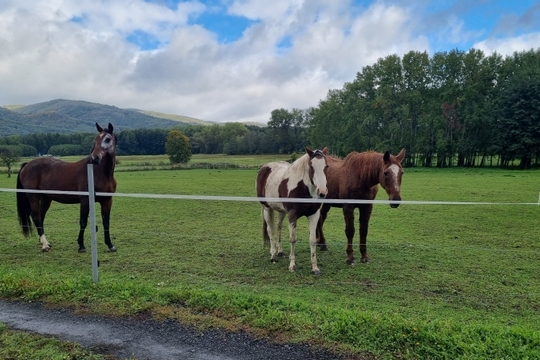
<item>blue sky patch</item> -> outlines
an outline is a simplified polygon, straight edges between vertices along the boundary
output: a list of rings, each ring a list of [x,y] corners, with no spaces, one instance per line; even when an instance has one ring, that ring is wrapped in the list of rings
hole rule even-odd
[[[241,38],[244,31],[256,22],[243,17],[214,12],[207,12],[195,18],[190,20],[190,24],[197,24],[216,34],[219,43],[224,44],[233,42]]]
[[[132,32],[125,37],[131,43],[138,46],[142,50],[152,50],[156,49],[160,47],[161,43],[158,38],[151,34],[141,30],[137,30]]]

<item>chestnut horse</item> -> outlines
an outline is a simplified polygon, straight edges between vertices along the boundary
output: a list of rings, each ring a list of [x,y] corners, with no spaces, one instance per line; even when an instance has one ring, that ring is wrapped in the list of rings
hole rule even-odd
[[[327,195],[326,173],[327,169],[326,156],[328,149],[318,150],[313,151],[306,147],[306,153],[291,164],[283,161],[268,163],[259,170],[256,181],[256,191],[258,197],[279,198],[323,198]],[[289,270],[292,272],[296,270],[295,255],[295,244],[297,240],[296,227],[298,218],[304,216],[308,218],[310,235],[309,236],[312,270],[313,274],[318,275],[320,271],[317,265],[316,252],[316,230],[320,215],[320,203],[302,203],[261,201],[263,212],[263,221],[262,232],[265,245],[270,244],[271,261],[275,263],[278,256],[282,256],[281,234],[283,219],[287,214],[289,222],[290,258]],[[277,211],[277,240],[274,232],[274,211]]]
[[[390,201],[401,201],[400,189],[403,172],[402,162],[405,156],[405,151],[403,148],[398,155],[394,156],[387,152],[383,154],[371,151],[362,153],[354,152],[350,153],[342,160],[328,155],[327,160],[329,167],[327,177],[328,194],[326,199],[343,199],[374,200],[377,194],[379,184],[385,189]],[[359,222],[361,262],[365,263],[370,261],[367,252],[367,239],[369,222],[374,204],[342,204],[324,203],[321,209],[321,215],[317,230],[318,243],[321,251],[327,250],[326,240],[323,231],[324,222],[331,207],[342,207],[345,224],[345,232],[347,239],[346,251],[348,264],[355,264],[352,243],[355,232],[354,219],[354,209],[359,208]],[[389,205],[393,208],[398,208],[399,203],[393,202]]]
[[[116,136],[113,132],[113,126],[109,123],[108,128],[104,129],[96,122],[96,129],[100,133],[96,136],[91,154],[79,161],[74,163],[65,162],[53,157],[40,157],[22,165],[17,180],[17,189],[88,192],[87,174],[87,164],[93,163],[95,191],[113,193],[116,189],[116,181],[114,177],[116,142]],[[42,245],[42,251],[49,251],[51,247],[45,236],[43,225],[46,213],[53,201],[66,204],[73,204],[80,203],[80,227],[78,239],[79,252],[85,252],[84,233],[87,224],[89,212],[89,199],[87,195],[79,195],[17,192],[17,206],[19,221],[24,235],[28,237],[32,231],[31,217],[38,232],[39,240]],[[112,196],[97,196],[95,201],[100,203],[102,219],[104,230],[105,242],[111,252],[117,251],[111,241],[109,232],[112,201]]]

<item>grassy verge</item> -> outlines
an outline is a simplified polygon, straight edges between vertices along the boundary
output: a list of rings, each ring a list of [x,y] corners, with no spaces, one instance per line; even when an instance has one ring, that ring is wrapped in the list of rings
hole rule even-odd
[[[35,335],[20,331],[9,330],[7,327],[0,323],[0,358],[6,360],[30,359],[35,360],[66,360],[70,359],[83,360],[113,360],[117,358],[111,356],[98,354],[92,352],[84,349],[80,345],[70,342],[60,341],[54,338]]]
[[[256,203],[125,198],[115,198],[111,230],[118,253],[109,255],[99,243],[100,281],[96,285],[91,282],[90,254],[77,254],[75,241],[78,228],[78,210],[76,206],[53,204],[45,228],[54,249],[49,253],[41,254],[35,238],[24,239],[17,228],[13,193],[0,193],[0,295],[7,298],[49,302],[106,314],[123,315],[150,312],[157,316],[174,318],[197,325],[250,329],[267,336],[310,342],[358,355],[369,353],[385,358],[540,358],[540,328],[537,321],[540,310],[540,278],[538,272],[540,236],[537,230],[538,207],[529,205],[420,205],[404,204],[397,209],[375,205],[368,242],[371,264],[348,266],[345,262],[343,223],[339,209],[332,210],[325,228],[331,251],[317,253],[322,273],[320,277],[310,276],[306,221],[299,220],[298,272],[288,273],[286,258],[274,265],[269,262],[268,250],[262,247],[260,237],[260,206]],[[403,182],[402,197],[407,200],[464,201],[530,203],[538,200],[537,172],[476,169],[407,169]],[[255,169],[241,171],[200,169],[187,171],[127,171],[118,173],[119,192],[254,196]],[[14,179],[0,178],[0,187],[14,187]]]

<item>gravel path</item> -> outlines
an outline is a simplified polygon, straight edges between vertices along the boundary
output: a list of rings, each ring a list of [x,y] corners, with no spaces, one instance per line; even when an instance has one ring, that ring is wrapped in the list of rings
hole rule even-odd
[[[255,339],[242,332],[234,333],[218,330],[199,332],[184,326],[173,320],[158,321],[148,319],[144,320],[109,318],[101,316],[75,314],[69,310],[44,307],[42,303],[29,303],[0,301],[0,322],[13,329],[54,336],[60,339],[75,342],[93,351],[122,358],[133,356],[140,360],[147,359],[189,359],[208,360],[285,359],[289,360],[300,359],[312,359],[331,360],[344,358],[335,354],[317,349],[308,345],[286,344],[274,344],[264,340]]]

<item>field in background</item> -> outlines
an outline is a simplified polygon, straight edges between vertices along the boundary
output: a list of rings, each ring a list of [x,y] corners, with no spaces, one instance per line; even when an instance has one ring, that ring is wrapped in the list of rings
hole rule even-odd
[[[535,205],[427,205],[402,204],[397,210],[385,205],[375,205],[368,242],[372,263],[349,266],[345,263],[343,222],[339,208],[330,212],[326,228],[330,251],[317,253],[322,275],[316,278],[310,274],[306,219],[299,220],[297,255],[298,272],[289,274],[287,258],[272,265],[260,239],[260,204],[253,202],[173,200],[116,197],[113,205],[111,232],[119,253],[108,254],[99,233],[100,282],[92,286],[90,254],[77,254],[78,206],[53,204],[46,221],[46,232],[53,247],[51,253],[41,253],[36,236],[26,240],[17,228],[14,194],[0,192],[0,296],[79,307],[91,311],[117,315],[151,312],[156,316],[171,317],[201,325],[237,328],[248,326],[256,331],[298,341],[309,341],[356,354],[367,352],[383,357],[427,358],[535,358],[540,356],[540,276],[538,272],[540,237],[537,227],[540,208]],[[493,169],[406,169],[402,190],[403,200],[537,203],[540,186],[537,171],[512,171]],[[256,170],[209,169],[188,170],[122,171],[117,172],[118,192],[141,193],[255,196],[254,185]],[[118,167],[163,161],[157,157],[121,158]],[[276,159],[239,157],[252,167]],[[15,179],[0,175],[0,188],[13,188]],[[230,157],[208,157],[205,162],[233,162]],[[288,251],[286,229],[284,249]],[[381,189],[378,199],[386,199]]]

